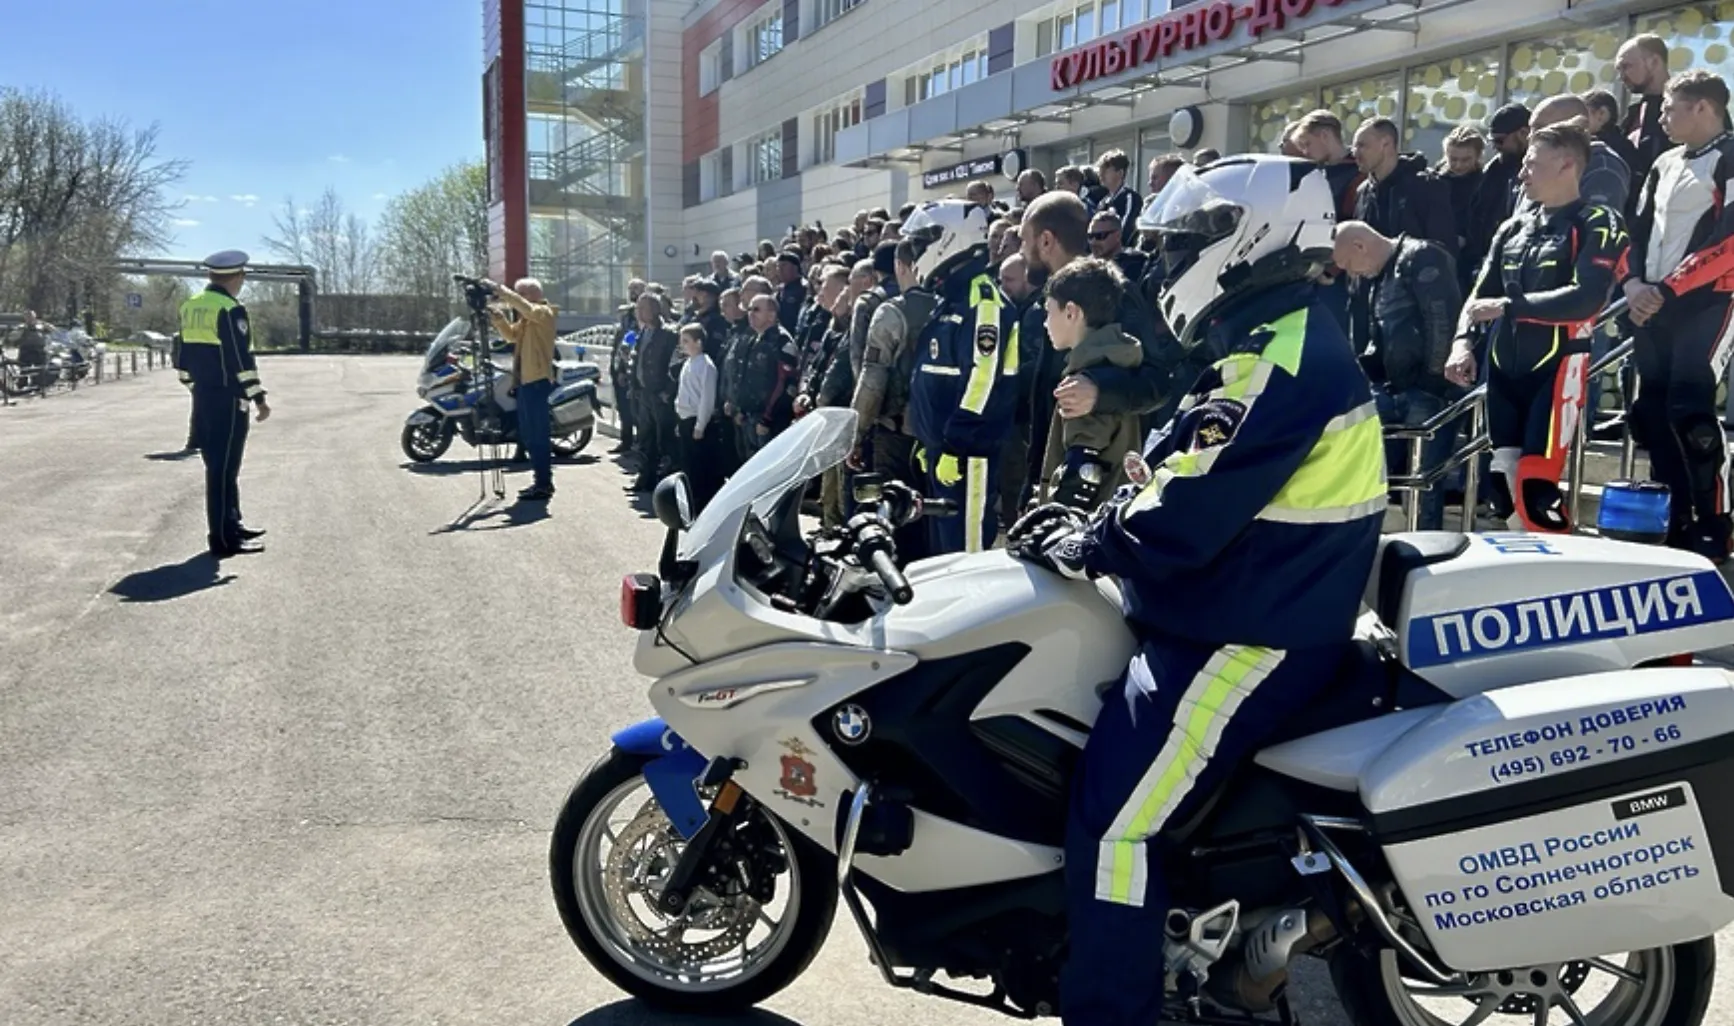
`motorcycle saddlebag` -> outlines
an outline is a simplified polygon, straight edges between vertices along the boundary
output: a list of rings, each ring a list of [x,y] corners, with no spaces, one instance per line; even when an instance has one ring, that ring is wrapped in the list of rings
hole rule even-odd
[[[1567,961],[1670,945],[1709,936],[1734,919],[1734,822],[1734,673],[1701,666],[1596,673],[1504,688],[1457,700],[1403,734],[1370,761],[1359,774],[1359,792],[1398,887],[1439,959],[1454,970],[1481,971]]]
[[[589,380],[560,386],[550,394],[551,420],[554,435],[559,436],[578,430],[593,427],[595,403],[595,384]]]

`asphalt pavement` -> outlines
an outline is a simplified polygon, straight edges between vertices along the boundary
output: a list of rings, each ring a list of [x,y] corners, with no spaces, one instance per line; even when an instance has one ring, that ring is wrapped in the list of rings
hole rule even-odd
[[[0,410],[0,1024],[192,1024],[608,1026],[675,1022],[629,1000],[589,968],[563,933],[547,883],[547,835],[566,791],[614,730],[646,716],[646,684],[630,667],[631,634],[617,619],[620,576],[654,566],[661,528],[626,495],[606,437],[556,471],[557,496],[545,509],[511,505],[528,467],[507,468],[507,500],[478,503],[478,465],[461,443],[434,465],[410,466],[397,445],[402,420],[414,407],[414,360],[296,356],[261,360],[275,415],[254,428],[241,481],[246,520],[269,529],[264,554],[215,563],[204,556],[202,468],[182,456],[189,398],[169,373],[157,373]],[[758,1026],[878,1026],[895,1020],[947,1026],[1004,1021],[996,1015],[885,989],[842,910],[819,962],[761,1013],[725,1022]],[[1339,1026],[1345,1020],[1316,969],[1299,977],[1303,1022]]]

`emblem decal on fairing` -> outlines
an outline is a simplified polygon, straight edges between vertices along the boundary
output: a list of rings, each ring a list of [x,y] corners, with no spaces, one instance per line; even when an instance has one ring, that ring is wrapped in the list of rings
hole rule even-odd
[[[781,777],[776,795],[786,800],[815,807],[823,807],[824,803],[815,797],[817,793],[816,767],[806,757],[814,753],[799,738],[789,738],[779,742],[788,752],[781,756]]]

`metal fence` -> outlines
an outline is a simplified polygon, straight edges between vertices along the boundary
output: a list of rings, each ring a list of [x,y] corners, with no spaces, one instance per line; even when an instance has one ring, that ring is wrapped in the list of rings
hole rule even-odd
[[[98,385],[106,382],[171,368],[170,354],[152,347],[116,352],[105,352],[91,362],[88,373],[80,378],[69,379],[64,377],[44,387],[44,393],[60,389],[75,390],[82,385]],[[0,382],[0,405],[12,405],[16,397],[35,393],[38,389],[21,387],[19,383],[24,372],[12,358],[2,358],[0,362],[0,375],[4,375],[4,380]]]

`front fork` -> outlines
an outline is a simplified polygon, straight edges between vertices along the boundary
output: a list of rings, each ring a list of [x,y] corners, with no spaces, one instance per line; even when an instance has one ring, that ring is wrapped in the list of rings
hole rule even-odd
[[[744,764],[738,759],[722,757],[706,760],[658,717],[618,732],[613,738],[615,746],[630,753],[651,757],[642,772],[654,797],[686,843],[681,857],[665,881],[656,899],[660,912],[678,916],[686,907],[717,838],[751,809],[751,800],[731,778]],[[707,808],[700,797],[700,790],[715,787],[718,791]]]

